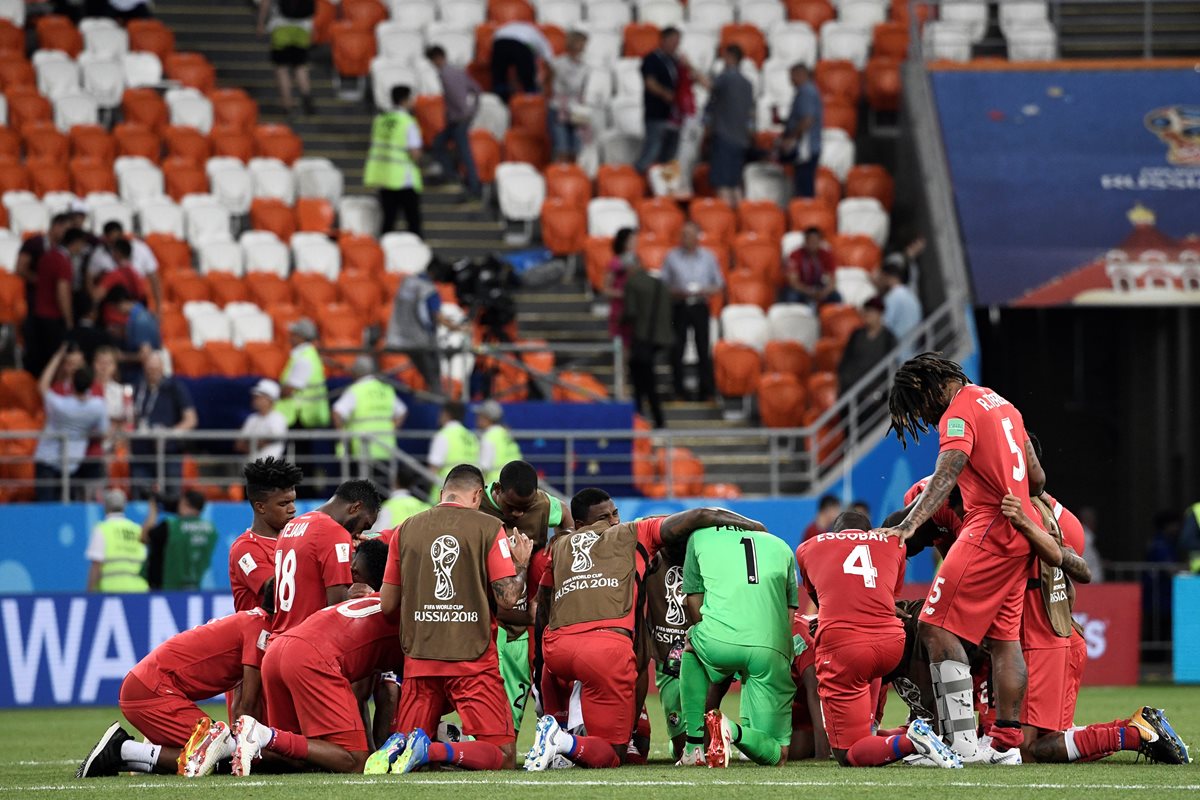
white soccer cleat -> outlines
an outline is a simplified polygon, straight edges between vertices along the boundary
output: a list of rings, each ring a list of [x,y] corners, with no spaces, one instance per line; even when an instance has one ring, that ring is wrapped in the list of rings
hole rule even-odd
[[[933,762],[939,767],[946,769],[961,769],[963,765],[959,756],[938,737],[924,720],[918,718],[908,726],[907,736],[919,753]]]
[[[970,757],[961,757],[962,764],[978,764],[1012,766],[1023,764],[1019,748],[1013,748],[1006,751],[999,751],[994,748],[991,736],[985,736],[980,738],[978,747],[975,755]]]
[[[703,748],[698,746],[685,746],[684,752],[675,764],[678,767],[705,766],[705,753]]]
[[[261,757],[262,746],[259,741],[258,734],[263,725],[253,718],[247,715],[243,715],[237,719],[233,729],[233,736],[235,743],[233,753],[232,774],[238,776],[247,776],[251,774],[252,763]]]
[[[705,716],[705,727],[709,738],[709,742],[705,755],[705,762],[709,768],[728,768],[732,747],[732,734],[728,721],[718,709],[714,709],[707,712]]]
[[[917,753],[904,757],[899,763],[913,767],[919,767],[938,768],[939,765],[926,756],[919,753]]]
[[[549,764],[549,769],[553,770],[575,768],[576,764],[560,754],[556,754]]]
[[[561,729],[556,719],[551,715],[544,715],[537,723],[534,741],[525,758],[524,767],[525,771],[544,771],[550,768],[551,762],[559,753],[557,746],[557,739]]]
[[[195,732],[180,756],[184,767],[184,777],[200,777],[212,774],[219,762],[233,756],[235,747],[230,727],[225,722],[215,721],[205,726],[205,720],[201,720],[198,724]]]

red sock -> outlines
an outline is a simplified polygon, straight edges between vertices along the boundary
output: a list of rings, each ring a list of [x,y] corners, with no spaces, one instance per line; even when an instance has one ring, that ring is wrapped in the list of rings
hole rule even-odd
[[[620,761],[612,745],[602,738],[593,736],[575,736],[573,748],[566,754],[569,759],[579,765],[590,768],[613,768],[619,766]]]
[[[987,735],[991,736],[993,741],[993,747],[1000,751],[1020,748],[1024,741],[1023,730],[1019,727],[1002,727],[997,724],[992,724],[988,730]]]
[[[274,733],[271,741],[264,749],[278,753],[283,756],[299,760],[307,759],[309,752],[309,744],[307,739],[302,735],[278,729],[273,729]]]
[[[1092,725],[1073,732],[1075,747],[1083,760],[1105,755],[1122,750],[1137,750],[1142,742],[1139,730],[1132,726],[1107,724]]]
[[[905,735],[907,732],[907,727],[899,727],[891,729],[878,729],[875,735],[880,737],[899,736]]]
[[[499,747],[491,743],[476,741],[447,743],[436,742],[429,745],[428,754],[430,763],[446,763],[465,769],[475,771],[497,771],[503,768],[504,754]]]
[[[892,763],[916,752],[915,747],[906,735],[895,735],[886,737],[875,736],[861,739],[854,744],[848,752],[848,759],[850,764],[857,767],[872,766],[882,766]]]

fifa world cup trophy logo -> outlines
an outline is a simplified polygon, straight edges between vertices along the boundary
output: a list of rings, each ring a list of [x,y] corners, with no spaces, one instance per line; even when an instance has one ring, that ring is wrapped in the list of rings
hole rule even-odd
[[[672,566],[667,571],[665,578],[667,606],[665,621],[667,625],[675,627],[683,626],[685,622],[682,588],[683,582],[682,567]]]
[[[1144,121],[1146,127],[1168,146],[1167,162],[1174,165],[1200,165],[1200,105],[1175,105],[1155,109],[1147,114]]]
[[[434,595],[437,600],[446,601],[453,599],[455,595],[455,590],[451,576],[452,570],[460,554],[460,544],[451,536],[445,535],[438,538],[433,542],[430,553],[434,564],[435,578],[435,586]]]
[[[578,573],[590,571],[593,567],[593,562],[591,556],[591,549],[598,540],[600,536],[593,532],[581,532],[573,535],[571,540],[572,558],[571,572]]]

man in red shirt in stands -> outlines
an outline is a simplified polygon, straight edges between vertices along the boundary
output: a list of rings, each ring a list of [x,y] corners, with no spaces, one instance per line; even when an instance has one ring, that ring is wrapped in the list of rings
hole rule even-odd
[[[827,494],[821,497],[818,502],[818,510],[816,518],[805,528],[801,542],[806,541],[811,538],[830,529],[834,521],[842,510],[842,503],[836,496]]]
[[[804,244],[789,255],[784,269],[786,284],[781,297],[782,302],[805,303],[813,307],[828,303],[842,302],[834,284],[836,265],[831,251],[825,242],[821,229],[811,226],[805,232]]]
[[[31,355],[26,367],[37,375],[63,342],[68,332],[74,329],[76,320],[73,305],[74,272],[71,260],[87,247],[88,235],[80,228],[71,228],[64,233],[62,241],[46,250],[37,261],[34,298],[34,304],[30,311],[32,323]]]
[[[251,506],[253,516],[251,526],[232,543],[229,556],[229,575],[235,610],[245,610],[258,605],[263,586],[274,574],[274,554],[279,534],[295,516],[296,487],[304,477],[299,467],[281,459],[267,457],[248,464],[244,467],[245,495]]]

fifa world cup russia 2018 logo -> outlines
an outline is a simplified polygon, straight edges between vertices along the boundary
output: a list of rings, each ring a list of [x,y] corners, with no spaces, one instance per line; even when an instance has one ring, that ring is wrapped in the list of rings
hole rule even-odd
[[[593,561],[591,555],[591,549],[600,537],[597,533],[585,531],[573,534],[571,540],[572,560],[571,569],[573,573],[581,573],[589,571],[593,568]]]
[[[676,627],[684,626],[685,621],[682,587],[683,583],[682,567],[672,566],[667,571],[665,576],[666,596],[668,605],[666,613],[665,624]]]
[[[1145,126],[1168,146],[1167,162],[1174,165],[1200,165],[1200,105],[1176,105],[1158,108],[1148,113],[1145,118]]]
[[[435,584],[434,595],[437,600],[446,601],[453,599],[455,595],[455,590],[452,580],[452,570],[460,554],[460,545],[456,539],[448,535],[443,535],[436,539],[431,546],[430,554],[433,561],[435,574]]]

